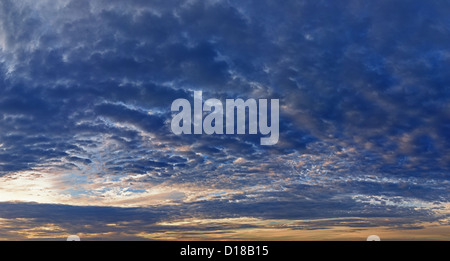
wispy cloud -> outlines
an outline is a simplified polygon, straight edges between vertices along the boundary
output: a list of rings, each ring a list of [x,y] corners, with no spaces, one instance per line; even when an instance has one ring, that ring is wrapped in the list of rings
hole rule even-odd
[[[313,222],[326,222],[324,226],[351,238],[367,228],[368,223],[385,231],[423,224],[418,236],[442,238],[436,227],[448,228],[450,140],[448,73],[449,61],[448,2],[399,1],[364,2],[358,1],[286,1],[279,3],[268,1],[138,1],[96,0],[20,1],[3,0],[0,4],[0,192],[1,221],[2,238],[41,238],[57,236],[69,231],[93,238],[201,238],[194,228],[210,231],[207,238],[214,239],[226,234],[233,239],[263,236],[264,229],[275,229],[270,222],[280,222],[288,228],[277,227],[281,238],[298,238],[291,222],[310,232],[308,239],[326,238]],[[260,146],[258,135],[174,135],[170,130],[171,102],[178,98],[193,99],[193,90],[202,90],[204,98],[280,98],[280,140],[276,146]],[[63,215],[95,213],[95,221],[84,220],[74,224],[65,223]],[[47,207],[64,212],[58,221],[44,215]],[[28,215],[12,211],[13,207],[31,206],[35,211]],[[124,214],[123,219],[113,220],[105,218],[109,211]],[[413,237],[414,233],[403,230],[390,238]],[[184,226],[173,226],[184,219],[190,222],[190,237]],[[14,227],[19,227],[22,234],[13,234]]]

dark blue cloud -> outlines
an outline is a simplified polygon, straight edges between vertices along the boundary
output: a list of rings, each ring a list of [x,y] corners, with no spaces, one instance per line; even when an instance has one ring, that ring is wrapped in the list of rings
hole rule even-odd
[[[62,1],[54,4],[44,1],[18,3],[7,0],[0,2],[0,178],[22,171],[60,168],[69,173],[72,168],[92,178],[130,178],[140,188],[160,184],[176,187],[193,185],[240,192],[224,201],[223,195],[211,196],[211,202],[203,202],[200,197],[180,208],[194,216],[220,209],[228,216],[238,215],[264,218],[397,217],[415,217],[424,221],[443,218],[424,204],[448,204],[448,193],[450,138],[448,71],[450,61],[447,11],[450,5],[443,1],[285,1],[281,4],[270,1],[126,1]],[[274,146],[260,146],[260,135],[174,135],[170,130],[171,102],[179,97],[193,101],[193,90],[202,90],[205,98],[280,98],[280,141]],[[130,219],[141,210],[131,210],[123,219]],[[84,213],[84,209],[74,207],[73,212]],[[115,211],[99,207],[98,212]],[[72,212],[66,206],[62,212]],[[148,176],[135,178],[135,174]]]
[[[293,220],[311,219],[307,225],[301,222],[295,225],[293,229],[303,230],[318,229],[316,230],[328,229],[333,226],[352,226],[362,228],[383,225],[388,219],[393,227],[398,226],[404,229],[417,227],[415,223],[417,218],[424,220],[431,220],[427,212],[421,211],[416,211],[411,208],[404,208],[400,209],[393,207],[388,208],[380,206],[360,205],[356,206],[350,202],[331,202],[324,199],[317,199],[320,204],[310,201],[271,201],[239,204],[222,202],[201,202],[176,206],[163,206],[144,208],[123,208],[88,206],[78,206],[26,203],[0,203],[2,221],[15,226],[17,230],[13,231],[1,228],[2,234],[17,240],[26,239],[28,229],[47,235],[43,239],[65,240],[61,235],[78,234],[85,236],[84,240],[115,240],[122,239],[149,240],[141,235],[155,233],[162,234],[169,231],[168,237],[170,238],[170,233],[179,233],[185,236],[200,228],[206,234],[215,234],[219,230],[228,230],[250,228],[265,228],[259,224],[243,223],[239,224],[225,223],[189,225],[166,225],[160,222],[175,220],[182,220],[200,216],[207,219],[222,219],[233,218],[240,215],[246,217],[260,218],[269,220],[289,218]],[[340,213],[341,220],[325,219],[336,217],[336,212]],[[50,224],[58,229],[51,231],[45,231]],[[357,213],[359,218],[353,217]],[[376,218],[384,218],[380,220]]]

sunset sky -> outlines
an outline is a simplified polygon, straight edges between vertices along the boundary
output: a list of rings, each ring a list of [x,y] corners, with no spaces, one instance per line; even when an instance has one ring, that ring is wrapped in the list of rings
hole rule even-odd
[[[365,1],[361,0],[281,1],[257,0],[128,0],[0,0],[0,240],[63,240],[74,233],[85,240],[364,240],[372,233],[389,240],[450,240],[450,1],[394,0]],[[277,145],[260,146],[261,135],[175,135],[170,128],[172,118],[171,103],[180,97],[193,102],[193,91],[203,91],[203,99],[280,99],[280,136]]]

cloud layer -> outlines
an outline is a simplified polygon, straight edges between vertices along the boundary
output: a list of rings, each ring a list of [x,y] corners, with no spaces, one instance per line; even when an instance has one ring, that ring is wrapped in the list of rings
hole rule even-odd
[[[269,228],[272,221],[317,220],[320,228],[342,226],[350,227],[383,226],[389,228],[415,226],[424,222],[449,229],[450,101],[448,68],[450,64],[448,11],[450,4],[440,1],[311,1],[176,1],[44,0],[18,2],[6,0],[0,3],[0,187],[0,222],[6,238],[21,238],[14,234],[19,219],[27,219],[31,227],[55,223],[63,231],[75,231],[77,226],[92,226],[78,233],[96,234],[101,227],[117,232],[112,238],[159,238],[155,233],[175,233],[181,237],[184,226],[160,225],[186,220],[195,231],[195,220],[204,220],[217,225],[200,229],[239,228],[243,217],[246,226],[256,222],[255,229]],[[175,135],[170,131],[171,103],[178,98],[193,99],[193,90],[202,90],[204,98],[256,98],[280,98],[280,141],[274,146],[260,146],[258,135]],[[94,213],[99,223],[93,224],[84,219],[71,225],[64,220],[68,214],[83,216],[85,212]],[[23,238],[51,238],[52,228],[34,235],[23,234]],[[113,227],[106,224],[136,222],[136,226]],[[313,229],[317,226],[310,222],[295,229]],[[61,217],[48,215],[48,207],[60,213]],[[26,207],[34,209],[29,215],[19,210]],[[110,211],[119,219],[108,220]],[[156,230],[145,231],[146,224]]]

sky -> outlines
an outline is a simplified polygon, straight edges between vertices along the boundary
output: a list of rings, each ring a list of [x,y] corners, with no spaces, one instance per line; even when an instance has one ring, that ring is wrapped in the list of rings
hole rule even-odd
[[[248,0],[128,0],[1,0],[0,5],[0,240],[63,240],[74,233],[84,240],[363,240],[374,233],[384,240],[450,240],[450,54],[450,1],[390,0],[369,1],[353,0],[290,1]],[[260,145],[261,134],[207,135],[176,135],[171,131],[172,101],[181,98],[193,101],[194,91],[202,91],[203,99],[279,99],[279,142],[271,146]]]

